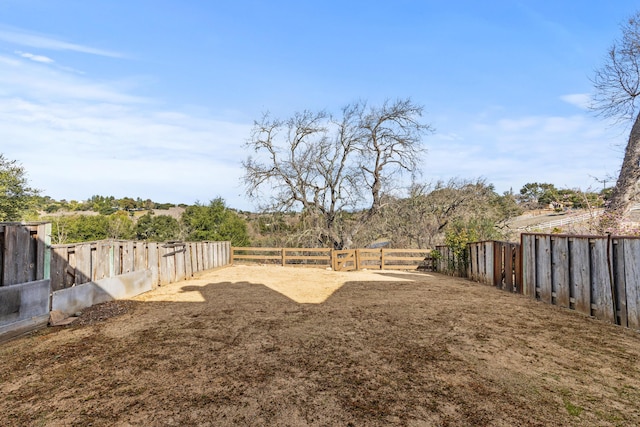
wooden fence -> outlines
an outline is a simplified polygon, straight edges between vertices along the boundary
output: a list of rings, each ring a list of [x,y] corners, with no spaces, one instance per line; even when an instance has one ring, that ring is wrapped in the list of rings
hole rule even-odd
[[[64,245],[53,245],[51,260],[51,290],[55,291],[88,282],[146,269],[151,270],[153,286],[164,285],[189,278],[198,272],[230,264],[230,242],[187,242],[153,243],[149,242],[105,240],[101,241]]]
[[[462,276],[509,291],[523,294],[547,303],[570,309],[616,324],[635,329],[640,329],[640,238],[607,236],[581,236],[546,234],[522,234],[520,244],[493,241],[472,243],[468,245],[462,261],[455,259],[449,248],[438,246],[437,271]]]
[[[548,303],[575,310],[609,322],[635,329],[640,329],[640,239],[629,237],[595,236],[573,236],[526,234],[522,238],[523,274],[523,293]]]
[[[47,249],[50,244],[51,223],[0,223],[0,286],[7,286],[44,279],[49,277],[49,253]]]
[[[347,271],[368,269],[399,270],[409,270],[421,267],[431,270],[432,264],[429,249],[365,249],[335,250],[324,248],[271,248],[249,247],[232,247],[232,259],[234,263],[253,263],[303,267],[320,267],[331,268],[336,271]]]

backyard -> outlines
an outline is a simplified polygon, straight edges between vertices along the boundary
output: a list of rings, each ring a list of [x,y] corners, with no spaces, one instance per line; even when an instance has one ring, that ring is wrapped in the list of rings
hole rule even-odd
[[[637,332],[477,283],[433,273],[377,271],[335,272],[322,269],[254,266],[236,266],[210,271],[193,280],[166,285],[129,301],[110,302],[87,309],[72,326],[47,328],[0,345],[0,424],[4,426],[131,426],[253,426],[547,426],[551,425],[640,426],[640,336]]]

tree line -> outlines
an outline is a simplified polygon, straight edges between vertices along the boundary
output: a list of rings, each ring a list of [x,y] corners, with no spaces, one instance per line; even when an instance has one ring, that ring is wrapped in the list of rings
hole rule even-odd
[[[94,215],[81,214],[69,215],[44,216],[40,219],[52,222],[52,242],[57,243],[69,243],[107,239],[139,240],[160,242],[175,241],[231,241],[234,246],[248,246],[250,242],[248,235],[246,222],[233,210],[227,207],[223,199],[217,198],[206,204],[197,204],[184,207],[178,218],[163,214],[157,214],[152,209],[137,217],[132,211],[118,210],[112,213],[98,213]]]
[[[377,196],[376,207],[361,208],[326,210],[332,217],[328,220],[321,217],[322,209],[263,210],[257,213],[243,212],[227,207],[223,199],[217,198],[207,204],[181,205],[154,202],[148,199],[94,195],[86,201],[57,201],[29,187],[22,167],[18,163],[4,159],[0,169],[0,185],[12,189],[12,193],[6,192],[0,205],[3,221],[32,220],[52,222],[52,242],[69,243],[107,239],[130,239],[152,241],[199,240],[229,240],[236,246],[314,247],[337,244],[335,240],[328,241],[326,237],[341,238],[340,247],[366,247],[376,243],[398,247],[424,248],[449,242],[494,239],[507,240],[514,236],[508,225],[509,220],[527,210],[549,208],[560,210],[603,207],[611,189],[595,192],[558,188],[548,183],[527,183],[516,193],[510,191],[499,195],[491,184],[482,179],[457,179],[429,184],[420,184],[414,181],[403,196],[386,189]],[[162,210],[179,207],[179,215],[164,214]]]

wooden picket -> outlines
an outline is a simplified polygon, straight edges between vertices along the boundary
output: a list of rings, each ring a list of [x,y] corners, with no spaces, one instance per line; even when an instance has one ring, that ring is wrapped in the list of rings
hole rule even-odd
[[[465,254],[454,259],[451,250],[446,247],[437,247],[439,258],[437,264],[438,271],[450,274],[462,275],[476,281],[493,285],[501,289],[524,294],[547,303],[574,310],[608,322],[640,330],[640,239],[632,237],[559,235],[553,234],[521,234],[521,244],[498,242],[482,242],[470,243]],[[461,269],[462,260],[466,263]]]
[[[163,285],[187,279],[202,271],[230,264],[230,242],[180,242],[160,243],[133,241],[104,240],[102,241],[52,246],[51,273],[51,289],[55,291],[91,281],[147,269],[151,271],[153,285]]]

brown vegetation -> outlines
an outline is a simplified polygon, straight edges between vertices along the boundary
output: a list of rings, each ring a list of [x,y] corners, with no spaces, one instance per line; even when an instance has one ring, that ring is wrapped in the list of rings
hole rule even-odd
[[[211,272],[197,280],[174,284],[140,296],[135,302],[112,304],[83,313],[80,325],[48,329],[1,345],[0,390],[0,425],[184,426],[269,425],[466,426],[559,425],[628,426],[640,424],[640,340],[637,333],[486,286],[435,274],[372,271],[341,273],[322,270],[273,267],[231,267]]]

